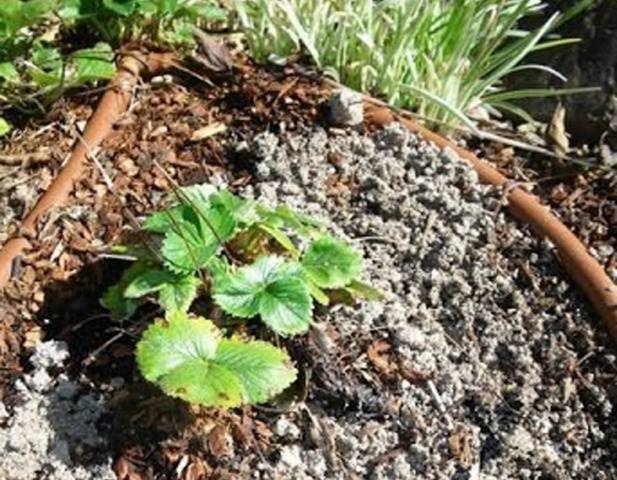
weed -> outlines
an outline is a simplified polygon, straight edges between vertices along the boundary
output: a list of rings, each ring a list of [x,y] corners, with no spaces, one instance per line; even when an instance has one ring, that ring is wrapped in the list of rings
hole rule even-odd
[[[230,317],[246,319],[257,317],[276,334],[284,337],[308,332],[312,317],[314,300],[326,306],[330,301],[327,290],[343,290],[349,295],[377,299],[380,293],[358,280],[362,270],[362,257],[349,245],[326,234],[317,222],[284,206],[272,209],[207,185],[198,185],[178,190],[179,202],[148,217],[142,226],[151,236],[147,244],[130,247],[129,252],[137,258],[118,284],[110,288],[102,299],[115,318],[124,318],[136,312],[140,298],[154,298],[166,313],[166,320],[155,324],[146,331],[137,348],[138,364],[145,378],[159,384],[166,392],[203,405],[227,406],[265,401],[290,384],[295,379],[295,370],[289,364],[286,354],[265,342],[242,342],[237,339],[220,339],[220,333],[210,321],[198,318],[190,321],[186,313],[198,295],[208,295]],[[303,250],[296,243],[306,245]]]

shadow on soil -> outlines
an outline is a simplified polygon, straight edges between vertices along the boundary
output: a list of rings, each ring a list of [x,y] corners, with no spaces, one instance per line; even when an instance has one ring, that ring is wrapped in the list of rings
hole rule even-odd
[[[49,282],[45,290],[45,302],[40,311],[38,318],[48,340],[53,339],[66,342],[71,355],[64,371],[71,380],[61,381],[50,396],[47,417],[58,439],[53,444],[61,446],[51,454],[68,465],[73,462],[86,466],[100,463],[107,456],[114,458],[126,454],[126,450],[143,450],[183,430],[193,419],[185,403],[166,396],[158,389],[141,381],[135,366],[133,352],[138,334],[131,325],[122,325],[111,320],[106,310],[98,301],[105,290],[119,279],[128,263],[115,260],[105,260],[90,264],[66,281]],[[71,432],[85,428],[93,430],[91,434],[76,442]],[[157,312],[152,307],[144,306],[137,317],[150,319]],[[88,438],[94,438],[97,432],[102,437],[98,445],[89,444]],[[96,419],[95,425],[89,422],[88,415]],[[101,410],[106,413],[98,415]],[[77,381],[84,378],[88,381]]]

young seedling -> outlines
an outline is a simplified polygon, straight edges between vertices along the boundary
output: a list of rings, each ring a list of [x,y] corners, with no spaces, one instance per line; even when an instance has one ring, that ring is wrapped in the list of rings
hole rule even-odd
[[[152,242],[131,248],[131,252],[137,259],[118,283],[109,289],[102,300],[115,318],[127,318],[137,310],[140,298],[153,298],[166,313],[165,317],[147,329],[137,347],[138,366],[146,379],[155,382],[166,392],[191,402],[209,406],[235,406],[242,403],[258,403],[268,400],[292,383],[296,375],[285,352],[263,341],[242,342],[238,339],[225,339],[213,323],[202,318],[192,319],[187,313],[198,295],[209,296],[228,315],[240,319],[258,318],[276,334],[284,337],[306,333],[311,325],[314,300],[324,305],[329,303],[328,290],[346,290],[348,295],[377,299],[380,293],[359,280],[362,270],[362,256],[349,245],[325,233],[319,223],[284,206],[272,209],[208,185],[197,185],[177,190],[178,201],[168,208],[150,215],[143,224],[144,230],[150,234]]]

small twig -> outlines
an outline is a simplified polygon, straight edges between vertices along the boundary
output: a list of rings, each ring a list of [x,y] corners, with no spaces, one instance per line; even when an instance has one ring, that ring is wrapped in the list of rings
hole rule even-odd
[[[8,166],[14,166],[29,167],[30,165],[47,162],[51,160],[51,157],[48,150],[41,150],[43,151],[11,154],[0,154],[0,164]]]
[[[379,242],[391,244],[395,246],[399,246],[399,243],[394,240],[379,236],[367,236],[363,237],[359,237],[352,239],[352,242],[359,242],[357,243],[366,242]]]
[[[17,181],[1,190],[0,191],[7,192],[21,185],[28,183],[32,180],[40,176],[41,172],[40,171],[23,179]]]
[[[53,263],[58,259],[64,250],[64,245],[62,240],[60,240],[56,245],[50,256],[49,260],[52,264]]]
[[[98,255],[98,259],[111,259],[125,261],[129,261],[133,262],[138,260],[138,257],[130,255],[119,254],[107,253],[101,253]]]
[[[281,99],[283,97],[296,85],[299,80],[299,77],[296,77],[281,89],[279,93],[272,103],[271,108],[275,107]]]
[[[92,321],[100,319],[107,318],[110,316],[108,313],[102,313],[100,314],[94,315],[87,318],[83,320],[72,326],[70,330],[73,332],[80,329],[81,328],[86,324]]]
[[[96,357],[111,345],[125,335],[125,331],[121,331],[106,341],[101,346],[91,353],[82,361],[82,365],[87,366],[91,365],[96,359]]]
[[[173,67],[179,71],[184,73],[195,78],[196,79],[201,81],[207,84],[208,86],[215,87],[215,84],[205,76],[201,75],[194,71],[188,68],[174,62]]]
[[[19,168],[20,167],[9,167],[7,168],[9,171],[2,175],[0,175],[0,181],[2,181],[7,178],[11,177],[15,175]]]
[[[442,415],[446,421],[449,429],[452,425],[452,421],[445,407],[442,399],[433,381],[429,379],[426,383],[428,387],[429,391],[437,409]]]

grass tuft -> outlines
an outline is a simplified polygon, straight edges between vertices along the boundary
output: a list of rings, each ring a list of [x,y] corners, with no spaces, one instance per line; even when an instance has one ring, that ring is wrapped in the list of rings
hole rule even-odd
[[[413,110],[439,127],[474,126],[468,115],[472,109],[480,107],[528,115],[513,100],[530,96],[569,94],[574,91],[544,90],[504,92],[501,86],[502,79],[511,72],[531,69],[544,72],[564,80],[563,76],[551,68],[542,65],[522,63],[526,56],[534,51],[566,45],[576,40],[556,38],[552,33],[560,24],[589,7],[594,0],[580,0],[566,12],[553,14],[538,29],[527,31],[519,27],[521,19],[543,13],[546,5],[538,0],[235,0],[239,24],[243,29],[252,55],[259,61],[292,57],[301,54],[308,56],[313,63],[349,87],[381,97],[394,105]]]

